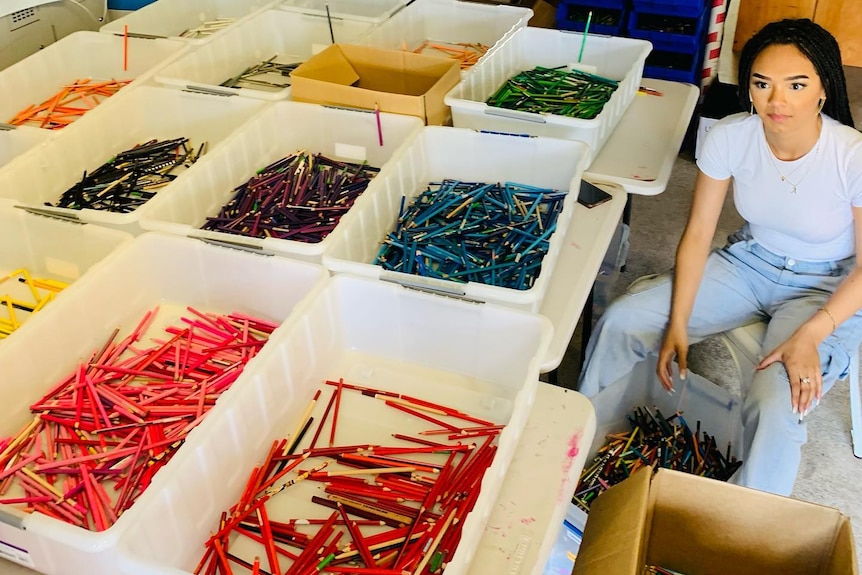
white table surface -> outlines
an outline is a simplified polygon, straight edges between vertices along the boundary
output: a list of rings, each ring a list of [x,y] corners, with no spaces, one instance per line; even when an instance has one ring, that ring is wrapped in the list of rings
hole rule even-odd
[[[561,362],[626,202],[627,193],[654,195],[664,191],[697,99],[697,89],[690,85],[644,78],[642,84],[662,92],[664,96],[638,95],[601,151],[583,176],[590,181],[610,183],[601,186],[613,194],[611,201],[591,209],[578,204],[549,289],[539,311],[554,324],[554,337],[542,371],[552,371]],[[562,524],[568,504],[595,433],[595,414],[589,401],[580,394],[541,382],[530,416],[470,570],[470,575],[540,575]],[[0,575],[33,575],[33,571],[0,559]]]
[[[548,372],[560,366],[592,286],[626,203],[627,193],[653,195],[664,192],[698,98],[698,90],[694,85],[644,78],[642,85],[660,91],[662,96],[638,94],[595,159],[584,173],[584,180],[609,184],[599,186],[613,194],[613,200],[591,209],[578,204],[549,286],[539,312],[550,320],[555,333],[541,371]]]
[[[644,78],[640,85],[659,91],[662,96],[638,93],[595,159],[583,174],[586,180],[616,183],[630,193],[642,195],[655,195],[664,191],[668,184],[673,166],[691,119],[698,97],[699,89],[691,84]]]
[[[477,551],[468,575],[541,575],[563,522],[568,506],[592,444],[596,428],[595,412],[589,400],[579,393],[545,383],[540,383],[534,405]]]
[[[615,185],[596,184],[612,194],[613,200],[590,209],[577,203],[566,238],[556,262],[551,281],[538,313],[549,319],[554,329],[551,343],[546,357],[541,367],[542,373],[551,371],[559,366],[565,354],[597,274],[625,207],[627,195],[623,189]]]

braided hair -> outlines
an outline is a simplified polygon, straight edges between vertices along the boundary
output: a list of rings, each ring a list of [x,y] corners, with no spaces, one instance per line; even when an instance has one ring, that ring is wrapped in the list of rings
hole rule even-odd
[[[838,43],[832,35],[821,26],[807,19],[786,19],[767,24],[746,42],[740,55],[738,71],[739,98],[742,109],[747,110],[751,105],[748,87],[750,80],[751,69],[756,58],[764,49],[772,45],[791,45],[797,48],[813,65],[824,87],[826,98],[822,111],[833,119],[851,127],[855,127],[850,109],[845,77]]]

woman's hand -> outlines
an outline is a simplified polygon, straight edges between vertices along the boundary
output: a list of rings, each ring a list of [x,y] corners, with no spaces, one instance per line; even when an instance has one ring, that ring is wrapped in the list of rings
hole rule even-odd
[[[803,417],[820,401],[822,393],[822,375],[817,340],[798,332],[765,356],[755,369],[762,370],[779,360],[783,363],[789,378],[791,393],[791,410]]]
[[[684,379],[687,372],[687,354],[689,346],[688,342],[687,329],[670,326],[665,335],[659,354],[656,372],[659,379],[663,387],[670,393],[674,392],[673,385],[673,360],[675,356],[679,365],[680,378]]]

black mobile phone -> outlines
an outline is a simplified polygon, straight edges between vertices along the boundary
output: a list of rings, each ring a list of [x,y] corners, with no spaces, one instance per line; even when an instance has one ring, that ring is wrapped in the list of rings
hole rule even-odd
[[[589,208],[595,207],[612,199],[612,195],[593,184],[588,181],[581,179],[580,190],[578,198],[579,203]]]

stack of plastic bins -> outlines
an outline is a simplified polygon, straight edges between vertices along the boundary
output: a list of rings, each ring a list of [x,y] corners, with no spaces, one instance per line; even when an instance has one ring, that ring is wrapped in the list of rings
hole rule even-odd
[[[482,305],[403,288],[394,284],[346,276],[333,277],[325,289],[271,339],[230,408],[204,422],[199,433],[174,460],[161,489],[147,492],[144,512],[120,540],[120,572],[126,575],[190,574],[205,552],[203,544],[218,527],[220,514],[236,503],[255,465],[260,465],[274,441],[292,434],[318,389],[323,391],[312,412],[313,424],[296,451],[299,455],[308,445],[333,388],[324,382],[337,381],[433,401],[505,426],[493,463],[484,474],[477,503],[464,521],[460,544],[447,559],[446,573],[466,574],[533,402],[540,360],[551,326],[540,316],[490,305]],[[335,446],[354,444],[407,445],[391,433],[413,435],[434,425],[411,418],[368,395],[344,390],[338,420]],[[293,517],[316,518],[330,513],[309,500],[323,489],[315,482],[303,481],[270,498],[265,504],[269,518],[284,522]],[[250,563],[256,555],[266,569],[266,552],[242,536],[230,543],[231,551]],[[278,558],[283,570],[290,569],[289,557]],[[330,433],[328,422],[317,447]]]
[[[275,103],[239,130],[218,150],[204,157],[188,177],[173,184],[170,194],[158,196],[145,205],[141,214],[141,226],[145,229],[180,235],[194,236],[289,256],[319,263],[326,248],[342,234],[343,224],[339,223],[330,234],[316,244],[272,237],[253,237],[220,231],[205,231],[200,229],[210,216],[217,216],[220,210],[235,194],[234,189],[246,182],[262,168],[277,160],[302,150],[336,160],[357,163],[365,163],[381,169],[423,126],[417,117],[380,113],[380,134],[374,113],[333,108],[312,104],[286,101]],[[376,185],[373,181],[343,218],[341,222],[373,195]]]
[[[31,106],[35,107],[57,95],[66,86],[76,81],[90,81],[133,80],[130,84],[121,89],[119,93],[107,99],[105,103],[124,95],[135,86],[143,84],[150,79],[154,71],[187,48],[185,43],[163,39],[129,38],[124,69],[124,42],[122,37],[88,31],[79,31],[67,36],[0,72],[0,123],[9,123],[21,111]],[[81,102],[71,102],[72,107],[81,107]],[[40,123],[23,125],[41,128]],[[87,117],[92,111],[82,115]]]
[[[557,6],[556,21],[557,28],[563,30],[581,31],[585,29],[587,20],[590,21],[589,32],[613,36],[625,36],[630,4],[630,0],[561,0]]]
[[[139,233],[137,209],[124,213],[113,211],[46,206],[57,203],[64,192],[80,182],[84,173],[89,173],[124,151],[153,139],[161,140],[186,137],[197,153],[205,142],[205,152],[215,151],[222,140],[267,105],[264,101],[242,98],[222,98],[153,86],[141,86],[104,103],[81,120],[63,130],[36,150],[23,154],[0,171],[0,201],[38,210],[47,210],[54,215],[126,230],[134,234]],[[193,165],[157,193],[167,193],[171,186],[194,169]]]
[[[699,85],[702,71],[706,35],[711,5],[701,0],[644,1],[633,0],[633,7],[629,18],[628,33],[632,38],[640,38],[650,41],[653,45],[653,52],[648,56],[644,69],[644,76]]]
[[[385,21],[411,1],[409,0],[284,0],[278,5],[279,9],[290,11],[314,14],[321,17],[335,19],[345,19],[365,22],[376,25]]]
[[[224,32],[244,18],[258,11],[274,5],[279,0],[159,0],[100,27],[101,32],[123,35],[126,31],[131,35],[154,36],[181,39],[193,44],[200,44]]]
[[[601,36],[588,34],[585,41],[583,35],[564,31],[527,27],[519,29],[472,68],[471,72],[445,96],[445,103],[451,107],[454,126],[483,130],[578,140],[588,144],[593,155],[597,154],[637,93],[642,75],[644,62],[651,48],[649,42],[633,39]],[[540,66],[552,68],[570,66],[580,59],[582,64],[594,68],[594,73],[609,79],[618,81],[618,86],[595,119],[586,119],[505,109],[488,105],[486,101],[515,74]]]
[[[549,138],[527,138],[505,134],[482,133],[471,130],[445,127],[427,126],[377,178],[376,184],[382,186],[361,206],[356,206],[350,218],[342,223],[344,230],[323,255],[323,264],[332,271],[397,282],[534,312],[540,308],[571,219],[578,193],[581,175],[588,158],[588,147],[581,142]],[[386,270],[373,263],[386,236],[395,228],[402,206],[407,206],[433,182],[440,182],[445,179],[486,183],[508,182],[566,192],[562,211],[558,217],[555,231],[550,236],[548,250],[541,262],[541,268],[532,286],[519,289],[474,281],[462,283],[451,280]]]
[[[290,95],[289,73],[270,73],[255,78],[255,84],[238,84],[232,87],[223,85],[235,79],[250,67],[266,61],[288,65],[299,64],[333,42],[349,43],[370,29],[373,24],[354,20],[321,17],[314,14],[267,9],[240,23],[163,68],[155,77],[156,82],[184,89],[206,92],[218,95],[237,95],[268,100],[284,100]]]
[[[11,297],[18,305],[7,308],[7,302],[0,299],[0,315],[3,319],[21,325],[7,337],[16,337],[35,315],[50,313],[54,298],[63,298],[66,288],[55,292],[56,282],[70,287],[90,269],[121,246],[132,241],[132,236],[126,233],[92,225],[82,225],[31,214],[18,209],[0,207],[0,280],[0,298]],[[20,278],[26,279],[25,273],[33,280],[33,284],[21,283]],[[32,313],[28,306],[39,309],[38,313]],[[0,338],[0,345],[7,340]]]
[[[265,257],[192,239],[146,233],[103,260],[54,301],[44,315],[36,314],[28,324],[0,347],[0,367],[3,373],[0,394],[3,398],[3,417],[0,421],[0,438],[15,437],[35,416],[29,407],[76,369],[80,362],[102,348],[116,328],[119,340],[130,335],[147,312],[159,308],[150,327],[146,328],[138,344],[143,348],[157,345],[150,338],[163,338],[163,327],[180,324],[180,317],[195,317],[187,308],[218,314],[239,313],[281,324],[297,309],[301,309],[303,300],[324,287],[328,277],[323,267],[286,258]],[[0,504],[0,537],[5,549],[15,548],[17,562],[48,575],[80,574],[113,575],[117,573],[116,545],[121,532],[140,522],[141,503],[140,497],[104,531],[90,530],[39,512],[25,513],[12,504]],[[247,380],[242,375],[223,393],[202,421],[229,405]],[[143,494],[164,489],[172,461],[157,472]],[[224,476],[199,476],[198,493],[224,483]],[[206,431],[196,427],[186,436],[188,441]],[[271,400],[280,406],[290,404],[289,396]],[[7,492],[7,497],[21,497],[19,487]],[[252,370],[258,358],[253,358],[245,369]],[[182,455],[185,446],[181,446],[171,454]],[[121,495],[108,487],[111,498]],[[224,464],[232,467],[236,463],[225,459]],[[175,541],[173,547],[180,547],[183,542]]]
[[[464,50],[473,55],[481,52],[464,45],[480,45],[480,49],[489,49],[502,42],[515,30],[525,27],[532,16],[531,9],[501,5],[488,5],[465,2],[461,0],[417,0],[359,38],[357,43],[384,49],[407,50],[441,56],[452,55],[452,51]],[[463,59],[462,69],[465,74],[475,62]]]

